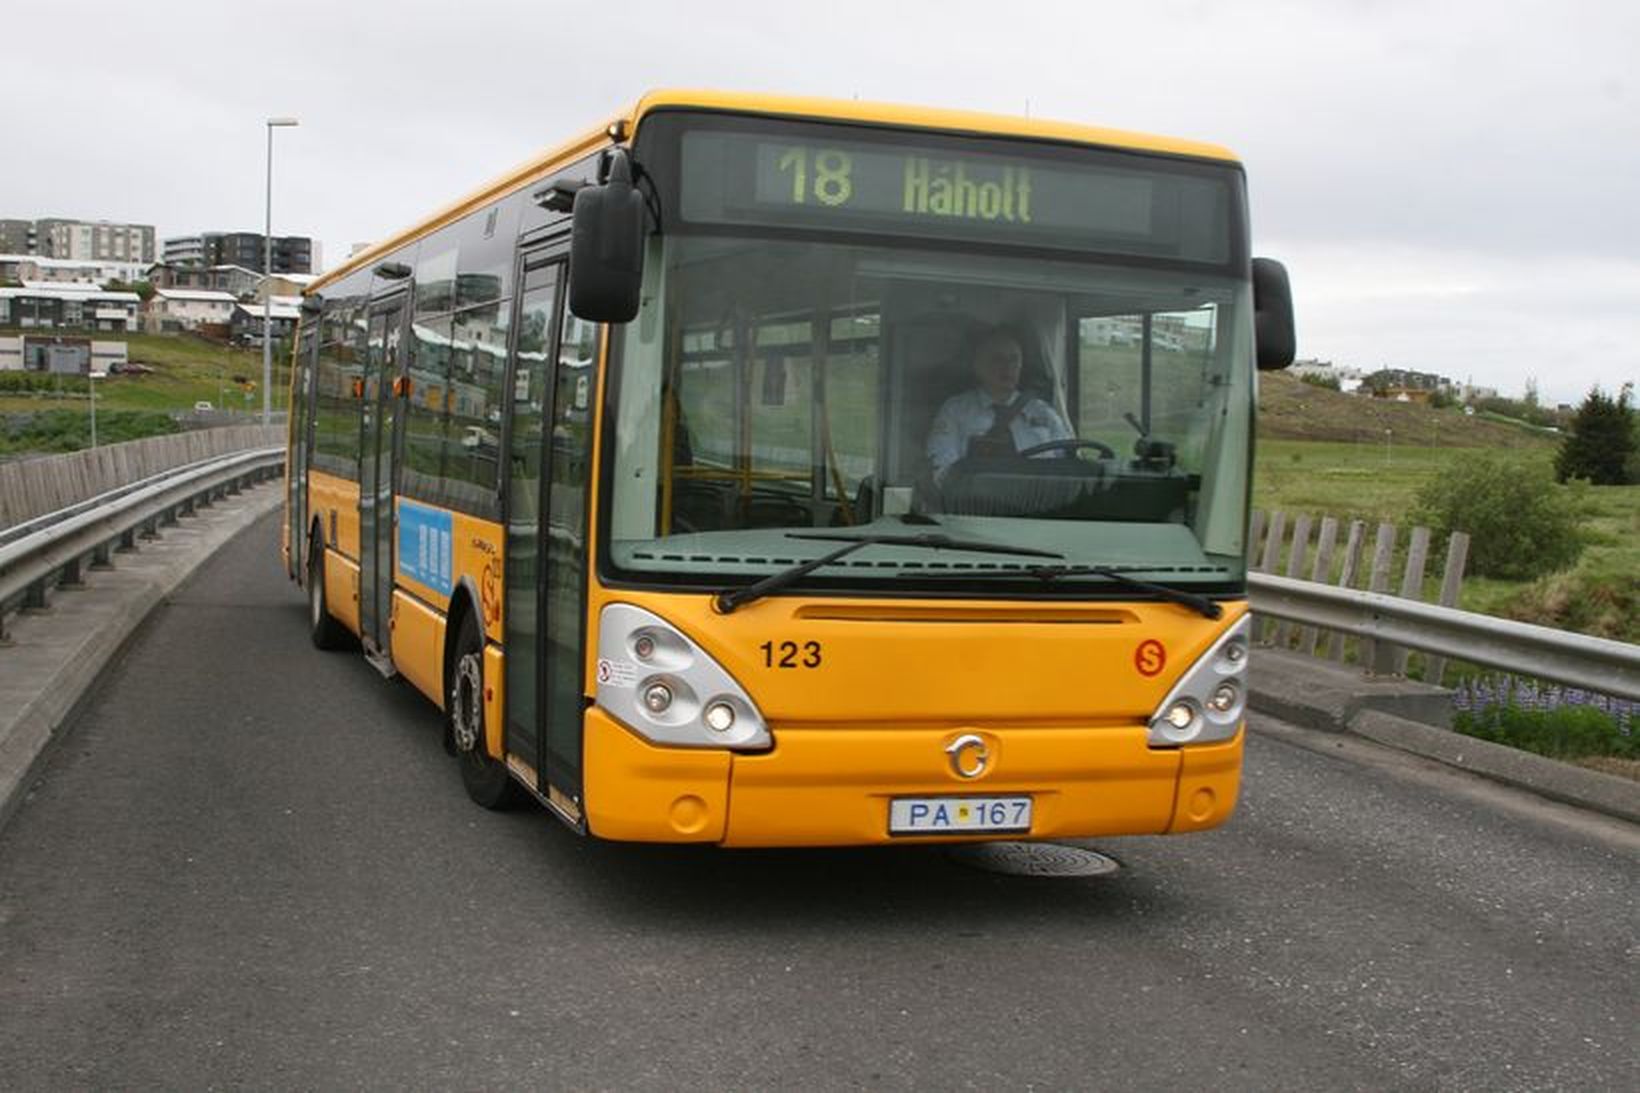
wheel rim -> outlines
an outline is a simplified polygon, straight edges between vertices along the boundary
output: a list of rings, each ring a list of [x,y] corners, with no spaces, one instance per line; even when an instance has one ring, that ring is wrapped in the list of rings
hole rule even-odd
[[[482,708],[479,699],[482,684],[479,656],[469,653],[460,657],[457,663],[451,697],[451,724],[453,741],[458,752],[464,755],[478,756],[477,744],[482,734]]]

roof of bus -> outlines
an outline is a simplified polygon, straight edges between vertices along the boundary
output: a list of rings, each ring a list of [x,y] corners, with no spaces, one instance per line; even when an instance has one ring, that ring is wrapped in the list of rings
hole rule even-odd
[[[1035,118],[851,100],[703,90],[667,89],[648,93],[633,112],[634,123],[655,109],[682,106],[737,112],[771,114],[820,120],[842,120],[977,134],[1015,136],[1121,148],[1208,159],[1235,161],[1236,155],[1222,146],[1149,134]]]
[[[355,254],[307,287],[309,294],[520,187],[563,162],[573,160],[609,141],[611,129],[624,121],[630,131],[651,111],[680,107],[814,119],[850,121],[977,134],[1013,136],[1086,144],[1234,162],[1238,157],[1222,146],[1175,138],[1033,118],[849,100],[704,90],[668,89],[648,92],[630,111],[527,160],[418,223]]]

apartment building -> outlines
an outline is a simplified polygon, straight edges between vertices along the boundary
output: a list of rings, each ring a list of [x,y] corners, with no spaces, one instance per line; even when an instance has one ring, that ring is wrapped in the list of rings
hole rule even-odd
[[[167,238],[163,243],[164,263],[175,266],[237,266],[264,273],[266,237],[262,233],[240,232],[206,232],[202,234]],[[272,273],[313,274],[319,263],[319,247],[310,237],[273,237],[272,256]]]
[[[134,263],[153,262],[156,251],[156,234],[154,226],[103,221],[87,221],[62,218],[45,218],[34,221],[36,240],[32,252],[53,258],[83,261],[116,261]]]

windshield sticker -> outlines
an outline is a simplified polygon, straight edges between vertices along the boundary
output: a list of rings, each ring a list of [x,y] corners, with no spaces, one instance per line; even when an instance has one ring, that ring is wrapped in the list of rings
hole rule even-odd
[[[637,678],[636,665],[629,661],[599,658],[596,665],[597,681],[599,685],[626,688],[634,686]]]

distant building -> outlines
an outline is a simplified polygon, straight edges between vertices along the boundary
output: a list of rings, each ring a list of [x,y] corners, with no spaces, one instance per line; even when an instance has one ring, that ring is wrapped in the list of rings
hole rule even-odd
[[[210,267],[211,281],[210,288],[227,292],[238,298],[244,298],[254,293],[258,285],[265,279],[262,273],[242,266],[234,265],[222,265]]]
[[[271,293],[275,298],[284,297],[300,297],[312,283],[318,280],[318,275],[314,274],[278,274],[264,278],[257,286],[253,294],[254,299],[259,301]]]
[[[149,301],[145,313],[145,327],[151,333],[193,330],[208,326],[222,326],[224,335],[238,301],[232,294],[222,291],[199,289],[156,288],[154,295]]]
[[[161,261],[164,265],[176,267],[203,267],[207,265],[205,258],[204,236],[199,235],[185,236],[164,239]]]
[[[95,374],[101,376],[123,370],[128,364],[127,344],[123,341],[94,340],[86,337],[51,335],[23,335],[12,337],[0,337],[0,371],[14,371],[23,370],[74,375]]]
[[[1384,368],[1370,373],[1363,378],[1363,392],[1382,398],[1389,398],[1405,402],[1430,402],[1437,394],[1457,396],[1461,386],[1445,376],[1406,369]]]
[[[37,235],[33,220],[9,219],[0,219],[0,253],[10,254],[31,255],[37,251]]]
[[[144,264],[112,260],[99,261],[49,258],[37,255],[14,253],[0,253],[0,279],[21,282],[82,282],[102,286],[112,281],[131,282],[143,279],[145,272]]]
[[[239,232],[233,233],[208,232],[195,235],[168,238],[164,241],[163,260],[168,265],[205,267],[234,265],[260,273],[265,271],[265,249],[267,237],[259,233]],[[314,272],[318,256],[318,245],[309,237],[272,237],[272,272],[306,274]]]
[[[235,309],[231,322],[231,336],[234,343],[260,346],[264,331],[264,306],[262,302],[240,303]],[[277,340],[285,339],[291,335],[300,316],[300,306],[301,300],[299,296],[273,296],[269,304],[273,337]]]
[[[141,299],[135,292],[103,290],[94,285],[29,282],[18,288],[0,288],[0,327],[44,329],[64,328],[109,331],[128,331],[136,329]]]
[[[140,264],[152,262],[155,257],[155,228],[150,225],[54,218],[44,218],[33,221],[0,221],[3,226],[0,242],[6,252],[34,254],[52,258],[85,261],[112,261]],[[27,230],[22,225],[32,225],[32,238]]]
[[[244,297],[253,294],[264,278],[259,272],[233,265],[207,267],[182,265],[163,262],[152,265],[146,272],[147,280],[157,288],[196,289],[227,292],[236,297]]]

